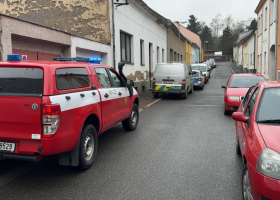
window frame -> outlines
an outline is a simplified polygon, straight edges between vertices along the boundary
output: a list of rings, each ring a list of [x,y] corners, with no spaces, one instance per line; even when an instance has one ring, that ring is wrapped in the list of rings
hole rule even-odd
[[[140,39],[140,64],[141,66],[145,66],[145,62],[144,47],[144,40]]]
[[[256,86],[253,86],[250,88],[249,89],[245,96],[241,106],[242,108],[242,112],[245,113],[245,108],[249,100],[251,95],[252,95],[256,88]],[[252,90],[250,95],[248,95],[250,90]],[[247,98],[247,102],[245,103],[246,98]]]
[[[252,113],[251,113],[247,115],[247,110],[249,109],[248,106],[253,97],[258,90],[259,94],[258,95],[261,93],[261,89],[260,87],[256,87],[254,91],[250,97],[250,99],[247,103],[246,108],[244,112],[244,114],[248,117],[249,117],[247,124],[249,128],[252,117],[252,114],[254,110],[255,108],[255,106],[257,102],[258,97],[255,99],[254,107],[252,111]]]
[[[104,68],[107,70],[107,73],[109,77],[111,84],[111,88],[118,88],[125,87],[125,82],[124,84],[123,80],[120,75],[113,70],[108,68]],[[120,87],[115,86],[114,83],[113,79],[111,75],[110,71],[115,74],[116,74],[116,75],[119,79],[122,84]]]
[[[119,59],[123,62],[128,63],[132,63],[132,35],[129,34],[122,31],[120,31],[120,53],[121,51],[120,55],[121,59]],[[122,33],[125,37],[125,42],[124,40],[125,48],[125,60],[123,60],[122,44]],[[127,48],[127,36],[129,39],[129,52],[130,54],[129,53],[130,56],[128,60],[127,56],[128,51]]]

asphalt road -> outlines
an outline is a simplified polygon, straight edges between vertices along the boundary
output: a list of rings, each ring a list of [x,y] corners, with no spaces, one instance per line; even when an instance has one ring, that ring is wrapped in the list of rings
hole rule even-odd
[[[82,172],[72,167],[59,166],[57,156],[50,157],[39,163],[33,163],[13,161],[0,161],[0,199],[127,199],[169,199],[216,199],[234,200],[241,199],[241,182],[242,162],[240,157],[236,155],[235,150],[236,138],[234,122],[230,116],[223,116],[223,90],[221,86],[225,84],[232,73],[226,63],[221,63],[212,71],[210,80],[203,90],[196,90],[185,100],[172,96],[164,96],[159,102],[140,114],[140,119],[136,132],[125,132],[120,124],[99,136],[98,162],[90,169]]]

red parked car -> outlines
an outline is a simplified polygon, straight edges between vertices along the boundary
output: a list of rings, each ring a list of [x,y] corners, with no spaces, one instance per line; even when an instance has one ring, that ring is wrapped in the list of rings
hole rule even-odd
[[[245,95],[250,87],[256,83],[260,82],[265,81],[265,79],[262,75],[256,74],[233,74],[228,81],[226,85],[227,86],[222,86],[222,88],[225,88],[224,95],[224,100],[225,104],[224,113],[226,115],[228,115],[237,110],[239,106]]]
[[[276,81],[273,82],[265,82],[257,83],[249,89],[244,99],[237,112],[233,113],[232,117],[236,122],[237,144],[237,153],[242,155],[244,166],[242,183],[243,195],[244,199],[265,200],[280,200],[280,82]]]

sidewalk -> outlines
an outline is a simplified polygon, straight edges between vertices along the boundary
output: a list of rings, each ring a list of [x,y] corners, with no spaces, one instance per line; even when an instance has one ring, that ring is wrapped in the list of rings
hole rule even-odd
[[[141,111],[147,109],[147,107],[144,107],[154,102],[159,100],[161,98],[154,98],[152,94],[152,91],[147,91],[149,92],[144,92],[140,94],[139,95],[140,100],[139,105],[139,110]]]
[[[239,66],[237,66],[232,62],[228,62],[228,63],[231,67],[235,74],[237,74],[244,73],[243,68]]]

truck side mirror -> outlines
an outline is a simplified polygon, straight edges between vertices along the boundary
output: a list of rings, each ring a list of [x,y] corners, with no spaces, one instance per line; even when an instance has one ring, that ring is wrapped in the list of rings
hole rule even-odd
[[[133,87],[134,86],[134,82],[131,80],[127,80],[127,85],[131,87]]]

